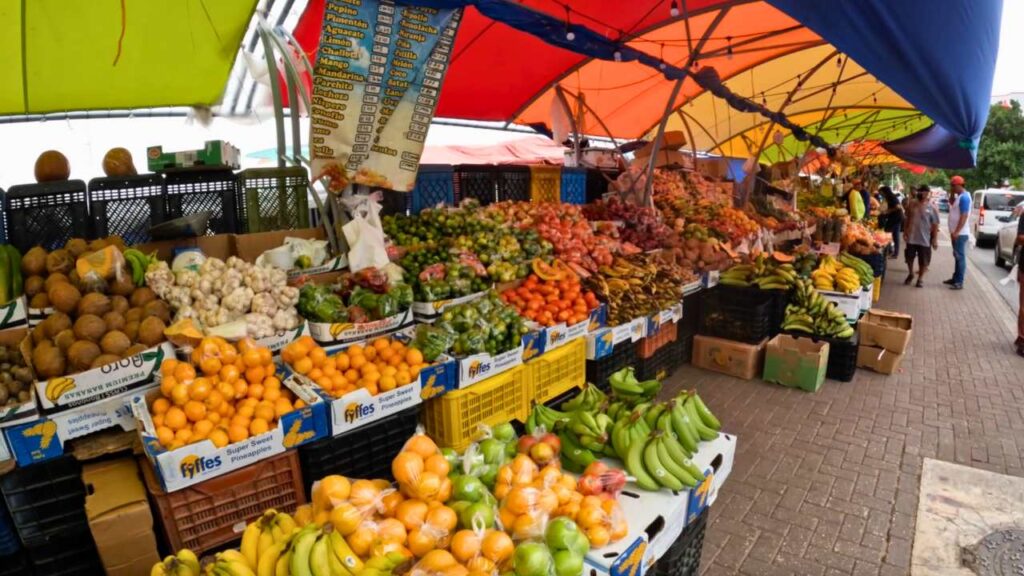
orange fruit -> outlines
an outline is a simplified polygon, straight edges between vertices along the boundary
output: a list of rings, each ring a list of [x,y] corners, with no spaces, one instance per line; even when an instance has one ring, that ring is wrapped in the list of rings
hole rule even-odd
[[[457,516],[453,509],[446,506],[440,506],[428,511],[425,522],[433,527],[449,532],[454,530],[458,521]]]
[[[170,406],[170,402],[165,398],[158,398],[152,403],[151,414],[161,414],[166,413]]]
[[[377,356],[377,349],[371,346],[369,346],[364,349],[363,354],[366,360],[371,362],[375,360]]]
[[[603,525],[594,525],[585,529],[585,533],[593,548],[600,548],[608,544],[611,539],[611,534],[608,528]]]
[[[403,449],[404,450],[413,452],[417,454],[422,458],[427,458],[440,452],[434,441],[424,434],[414,434],[407,442]]]
[[[262,383],[265,389],[275,388],[280,389],[282,384],[279,378],[270,374],[269,373]]]
[[[449,552],[445,550],[436,549],[428,552],[423,556],[417,564],[417,567],[429,572],[439,572],[457,564],[456,558]]]
[[[307,357],[303,357],[298,360],[293,364],[293,368],[296,372],[300,374],[305,375],[312,371],[313,367],[312,361]]]
[[[263,366],[255,366],[247,369],[245,373],[245,380],[250,384],[260,384],[266,376]]]
[[[175,439],[175,435],[174,431],[169,428],[165,426],[158,426],[156,429],[156,434],[157,438],[161,445],[167,446]]]
[[[216,384],[216,389],[221,395],[223,399],[228,400],[233,400],[235,395],[235,390],[234,383],[238,380],[236,379],[231,382],[221,381]]]
[[[395,518],[401,522],[409,530],[417,529],[423,524],[426,518],[428,510],[428,505],[422,501],[417,499],[407,499],[398,504],[395,509]]]
[[[201,361],[199,366],[201,371],[206,375],[209,376],[215,375],[219,373],[222,367],[221,360],[216,357],[204,357]]]
[[[413,487],[417,495],[422,499],[429,501],[437,498],[441,487],[441,477],[432,472],[424,471],[415,483]]]
[[[488,530],[483,537],[481,545],[481,552],[484,557],[499,565],[512,556],[515,546],[510,536],[504,532],[496,530]]]
[[[395,375],[394,378],[397,386],[403,386],[408,384],[412,382],[411,376],[408,372],[403,370],[399,370]]]
[[[360,356],[364,355],[364,347],[360,344],[354,344],[344,351],[350,356]]]
[[[247,427],[237,424],[232,424],[228,430],[228,436],[231,442],[240,442],[245,440],[250,436]]]
[[[505,529],[510,530],[514,524],[518,516],[518,515],[513,512],[506,507],[500,507],[498,510],[498,518]],[[496,498],[497,494],[495,494]]]
[[[360,479],[352,482],[349,499],[358,508],[362,509],[376,504],[377,499],[379,498],[380,490],[371,480]]]
[[[164,424],[172,430],[176,431],[183,428],[187,423],[187,418],[185,412],[180,408],[172,405],[164,415]]]
[[[336,368],[339,371],[343,372],[350,367],[350,357],[344,353],[340,353],[334,357]]]
[[[360,557],[364,557],[368,556],[376,538],[375,531],[364,523],[345,538],[354,553]]]
[[[258,417],[252,419],[249,427],[249,431],[252,436],[256,436],[265,433],[269,430],[269,425],[268,421]]]
[[[377,522],[377,531],[380,539],[384,542],[393,542],[401,544],[405,543],[407,538],[407,532],[405,526],[398,520],[391,518],[386,518]]]
[[[412,530],[408,534],[407,541],[409,549],[415,556],[422,558],[431,552],[436,550],[438,543],[432,530],[424,530],[417,528]]]
[[[400,483],[413,485],[418,482],[424,470],[424,461],[422,457],[416,453],[402,450],[392,461],[392,473],[395,479]]]
[[[422,364],[424,360],[422,352],[420,350],[413,348],[409,348],[406,353],[405,357],[405,361],[410,365]]]
[[[293,403],[293,410],[297,410],[306,406],[306,403],[301,399],[296,399]]]
[[[355,383],[359,381],[360,376],[357,370],[353,369],[348,369],[344,375],[347,381],[351,383]]]
[[[175,440],[180,442],[183,444],[187,444],[191,442],[193,434],[190,428],[183,428],[175,431]]]
[[[205,417],[207,410],[206,406],[202,403],[194,400],[189,400],[184,406],[184,412],[188,420],[192,422],[196,422],[203,419]]]
[[[319,368],[313,368],[305,375],[310,379],[315,381],[319,379],[323,376],[323,371]]]
[[[395,513],[398,505],[406,500],[400,491],[391,491],[383,496],[381,502],[381,514],[386,517],[391,518],[395,517]]]
[[[215,424],[219,423],[221,419],[221,415],[216,411],[212,410],[208,410],[206,415],[206,419]]]
[[[278,398],[274,405],[275,417],[280,418],[285,414],[293,410],[291,403],[288,399],[284,398]]]
[[[259,353],[256,349],[252,349],[245,351],[242,355],[242,359],[247,368],[250,368],[262,365],[265,362],[263,362]]]
[[[308,357],[312,362],[314,366],[323,366],[327,359],[327,355],[325,350],[319,346],[310,350]]]
[[[450,471],[450,464],[446,458],[439,452],[428,457],[424,462],[424,469],[434,473],[443,478],[447,477]]]
[[[189,363],[179,362],[174,368],[173,374],[176,379],[182,382],[188,382],[196,378],[196,374],[195,369]]]
[[[394,389],[397,387],[397,383],[396,379],[392,376],[381,376],[378,383],[379,388],[382,392],[386,392]]]
[[[235,381],[233,385],[234,390],[233,399],[240,399],[246,397],[248,388],[248,383],[244,379],[240,379]]]
[[[341,501],[330,512],[329,517],[329,521],[338,532],[344,536],[352,534],[359,526],[363,519],[362,515],[357,508],[347,501]]]
[[[606,518],[605,512],[598,507],[581,507],[576,516],[576,521],[580,527],[585,529],[594,526],[603,524]]]
[[[450,542],[450,550],[453,555],[459,562],[466,563],[475,557],[480,553],[482,542],[482,538],[471,530],[464,529],[455,533]]]
[[[385,349],[390,348],[390,340],[387,338],[377,338],[369,343],[379,352]]]
[[[229,364],[223,366],[220,371],[219,376],[220,380],[228,383],[232,383],[239,378],[239,370],[233,364]]]
[[[163,414],[155,414],[157,415],[152,415],[151,419],[155,427],[159,427],[164,425],[164,421],[165,415]]]
[[[192,400],[199,401],[203,401],[210,395],[212,388],[210,381],[206,378],[195,378],[189,387],[189,395]]]
[[[367,359],[361,355],[356,355],[351,357],[350,362],[350,367],[355,370],[359,370],[367,363]]]
[[[250,383],[247,393],[248,398],[256,399],[258,400],[262,398],[264,391],[264,387],[261,382]]]
[[[161,393],[166,397],[170,398],[173,388],[177,386],[179,382],[173,375],[166,375],[161,378],[160,389]]]
[[[193,424],[193,429],[194,439],[197,440],[206,439],[211,431],[214,429],[214,423],[208,419],[202,419]]]
[[[249,403],[241,403],[236,409],[236,413],[241,416],[249,418],[253,417],[255,413],[255,406]]]
[[[497,567],[495,563],[489,559],[481,555],[470,559],[465,563],[466,567],[470,572],[470,576],[488,576],[495,573]]]
[[[256,351],[260,361],[259,363],[265,365],[273,363],[273,354],[268,348],[264,347],[258,347]],[[312,356],[312,349],[310,353]]]
[[[212,389],[205,400],[205,404],[211,409],[215,409],[221,405],[224,401],[224,397],[220,390],[216,389]]]
[[[271,402],[272,404],[282,397],[282,395],[280,387],[270,387],[264,384],[264,391],[262,396],[263,400]]]
[[[166,376],[173,375],[174,371],[178,364],[178,360],[171,358],[162,360],[160,368],[160,372],[162,376]]]
[[[229,444],[230,440],[228,433],[224,428],[218,427],[209,433],[208,439],[218,448],[222,448],[228,444]]]
[[[275,409],[274,404],[268,401],[263,401],[255,407],[254,416],[255,418],[259,418],[269,422],[275,419]]]

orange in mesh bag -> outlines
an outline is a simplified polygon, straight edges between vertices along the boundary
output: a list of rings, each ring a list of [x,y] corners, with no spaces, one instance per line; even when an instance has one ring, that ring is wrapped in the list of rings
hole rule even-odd
[[[449,478],[450,464],[435,443],[421,431],[417,431],[409,440],[392,462],[392,473],[403,495],[409,498],[416,498],[428,503],[434,501],[445,503],[451,496],[452,484]]]

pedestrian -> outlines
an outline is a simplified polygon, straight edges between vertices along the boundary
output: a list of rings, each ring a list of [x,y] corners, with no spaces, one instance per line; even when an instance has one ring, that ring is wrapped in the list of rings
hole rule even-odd
[[[905,215],[903,207],[898,199],[889,186],[882,186],[878,189],[883,202],[879,217],[879,223],[885,231],[891,234],[893,241],[893,252],[889,257],[893,259],[897,259],[900,249],[900,241]]]
[[[948,219],[949,234],[952,242],[955,265],[953,277],[945,281],[953,290],[961,290],[965,279],[966,265],[966,249],[970,236],[968,222],[972,209],[972,200],[970,194],[964,188],[964,179],[958,175],[954,175],[950,180],[951,198]]]
[[[859,221],[864,218],[866,211],[866,204],[860,190],[860,180],[854,180],[846,196],[847,208],[850,216],[853,221]]]
[[[911,204],[911,209],[908,213],[907,225],[904,231],[904,238],[906,242],[906,260],[908,268],[908,275],[903,284],[908,285],[914,280],[914,259],[918,260],[918,270],[916,287],[923,287],[922,280],[929,266],[933,249],[937,249],[938,230],[940,218],[936,207],[927,199],[931,189],[923,185],[917,188],[915,201]]]
[[[1016,351],[1018,355],[1024,357],[1024,206],[1018,205],[1013,212],[1014,216],[1018,218],[1017,234],[1015,240],[1015,245],[1018,249],[1018,259],[1017,263],[1018,274],[1017,278],[1019,294],[1018,328],[1018,334],[1015,343]]]

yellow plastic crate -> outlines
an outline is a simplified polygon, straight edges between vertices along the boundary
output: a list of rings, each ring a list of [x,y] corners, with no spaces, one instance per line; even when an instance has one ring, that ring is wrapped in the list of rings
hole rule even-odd
[[[423,420],[426,433],[440,445],[462,451],[478,437],[480,424],[492,426],[513,420],[525,422],[530,410],[530,391],[523,366],[519,366],[462,389],[449,392],[443,396],[430,399],[423,404]]]
[[[561,168],[548,166],[530,166],[531,178],[530,193],[531,203],[551,202],[560,203],[561,181]]]
[[[579,338],[554,350],[546,352],[530,361],[524,366],[527,373],[527,380],[530,386],[532,401],[543,403],[555,398],[573,388],[582,388],[586,382],[586,342],[584,338]]]
[[[880,297],[881,288],[882,284],[882,278],[876,277],[873,283],[873,289],[872,302],[877,303]]]

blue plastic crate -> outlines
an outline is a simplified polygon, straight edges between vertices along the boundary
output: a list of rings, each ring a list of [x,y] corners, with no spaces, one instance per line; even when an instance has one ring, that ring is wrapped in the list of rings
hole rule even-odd
[[[454,176],[454,167],[449,165],[426,165],[420,165],[415,188],[412,193],[412,213],[416,214],[426,208],[430,208],[439,204],[455,205]]]
[[[575,168],[563,167],[561,173],[561,192],[560,197],[562,203],[582,205],[586,203],[587,173],[586,168]]]

